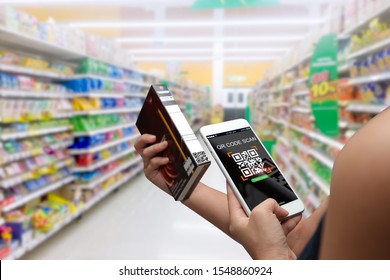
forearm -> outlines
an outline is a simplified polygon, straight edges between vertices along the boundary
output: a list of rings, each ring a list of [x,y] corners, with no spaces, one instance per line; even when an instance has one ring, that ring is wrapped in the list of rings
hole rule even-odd
[[[231,236],[229,229],[230,221],[229,213],[226,194],[216,190],[200,182],[189,198],[181,202],[195,212],[214,225],[229,236]]]

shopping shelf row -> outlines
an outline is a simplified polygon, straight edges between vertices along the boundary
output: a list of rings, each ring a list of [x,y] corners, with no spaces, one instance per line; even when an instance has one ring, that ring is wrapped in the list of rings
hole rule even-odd
[[[82,149],[70,149],[68,150],[69,154],[73,155],[77,155],[84,154],[93,153],[110,148],[111,147],[118,145],[122,143],[137,139],[137,138],[141,135],[137,133],[137,134],[118,139],[90,148]]]
[[[50,192],[55,190],[72,182],[75,178],[71,175],[61,179],[45,187],[39,189],[27,195],[26,195],[22,198],[17,200],[12,203],[7,205],[2,208],[2,212],[8,212],[22,206],[32,200],[40,197]]]
[[[130,84],[142,87],[148,87],[151,85],[145,82],[127,78],[123,79],[113,78],[97,75],[89,74],[81,74],[67,75],[53,71],[47,71],[36,69],[15,65],[4,64],[0,64],[0,71],[18,74],[29,75],[38,77],[49,78],[57,80],[68,80],[86,78],[96,79],[110,82],[123,83]]]
[[[15,132],[8,132],[0,134],[0,140],[5,141],[33,137],[40,136],[48,134],[54,134],[58,133],[72,130],[70,126],[61,126],[57,127],[53,127],[35,130],[31,130]],[[102,133],[118,130],[135,126],[135,123],[127,123],[108,127],[89,131],[83,131],[75,132],[72,134],[76,137],[83,136],[91,136]]]
[[[47,145],[43,147],[37,148],[27,151],[19,152],[2,156],[2,158],[0,158],[0,165],[6,164],[12,162],[39,155],[47,153],[49,151],[65,148],[69,147],[73,142],[73,140],[69,140],[71,141],[66,141],[58,143],[51,145]]]
[[[130,154],[136,151],[134,147],[132,147],[127,149],[126,150],[119,153],[113,155],[109,157],[98,161],[90,165],[86,166],[76,166],[72,168],[72,172],[87,172],[95,170],[111,162]]]
[[[66,159],[53,163],[45,164],[47,165],[38,166],[35,168],[26,172],[13,176],[6,178],[1,179],[0,182],[0,187],[5,188],[9,188],[13,186],[17,185],[29,180],[36,179],[45,175],[52,174],[61,168],[73,165],[73,159],[71,158],[66,158]]]
[[[112,170],[105,174],[104,174],[97,178],[87,183],[83,183],[71,185],[75,189],[79,188],[82,189],[93,189],[105,181],[109,178],[122,171],[142,161],[142,159],[140,156],[136,156],[135,158],[129,161],[124,163]]]
[[[79,93],[71,93],[57,92],[34,90],[10,89],[0,88],[0,97],[11,98],[21,98],[44,99],[69,99],[86,97],[91,98],[117,98],[136,97],[145,98],[147,95],[140,92],[120,92],[102,91]]]
[[[74,220],[87,211],[119,187],[127,182],[137,175],[142,169],[144,167],[140,167],[136,169],[131,173],[125,176],[120,180],[116,182],[111,186],[103,190],[98,193],[89,201],[73,213],[68,215],[65,219],[55,225],[50,231],[46,233],[42,233],[26,244],[17,248],[7,256],[6,260],[12,260],[21,258],[24,254],[34,249],[41,244],[58,232],[68,224]]]

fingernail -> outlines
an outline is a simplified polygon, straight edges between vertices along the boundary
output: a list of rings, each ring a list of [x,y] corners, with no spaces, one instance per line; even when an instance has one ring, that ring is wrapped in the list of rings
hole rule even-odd
[[[163,146],[165,146],[169,143],[167,141],[163,141],[161,144]]]
[[[164,158],[164,162],[167,163],[169,162],[169,158]]]

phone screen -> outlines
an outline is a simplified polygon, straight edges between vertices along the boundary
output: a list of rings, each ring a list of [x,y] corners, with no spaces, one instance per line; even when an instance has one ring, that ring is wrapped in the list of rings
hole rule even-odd
[[[221,161],[249,208],[251,210],[267,198],[273,198],[281,205],[288,203],[297,199],[289,184],[282,175],[271,158],[261,144],[250,127],[249,127],[207,136],[215,152]]]

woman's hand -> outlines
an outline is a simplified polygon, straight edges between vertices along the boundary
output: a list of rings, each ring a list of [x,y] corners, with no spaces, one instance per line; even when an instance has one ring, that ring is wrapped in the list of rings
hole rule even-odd
[[[281,224],[279,220],[287,216],[288,212],[277,204],[279,203],[272,199],[267,199],[253,209],[249,217],[245,213],[229,185],[227,185],[228,204],[230,215],[230,230],[232,237],[244,247],[253,259],[296,259],[296,256],[287,243],[287,235],[294,229],[301,219],[301,215],[289,219]]]
[[[166,149],[168,145],[167,141],[155,144],[156,140],[156,136],[148,134],[143,134],[139,139],[134,145],[136,150],[140,155],[143,159],[144,163],[144,171],[146,178],[161,189],[169,194],[170,193],[166,184],[162,176],[159,171],[160,167],[167,164],[169,162],[169,158],[163,157],[158,157],[157,155]]]

